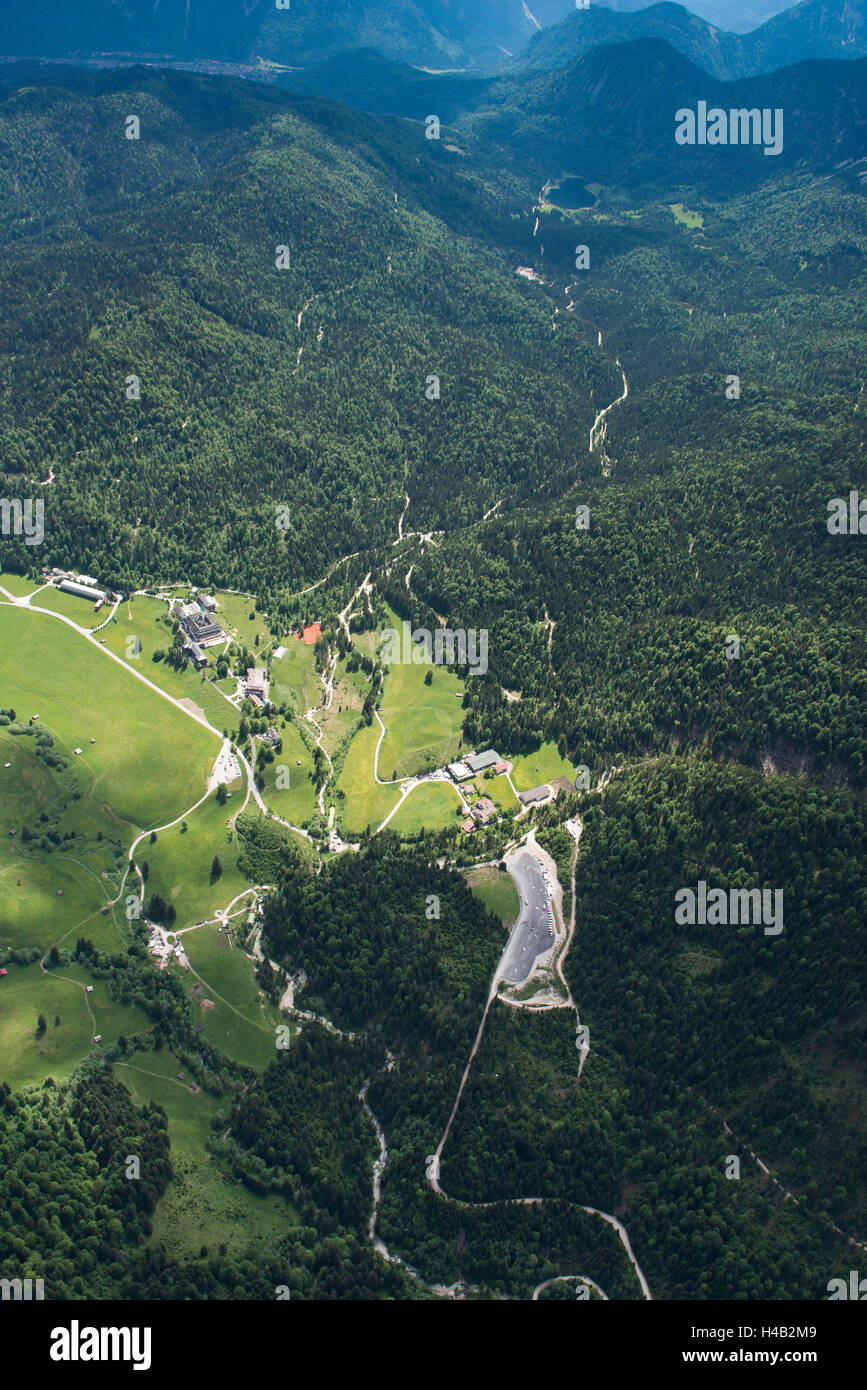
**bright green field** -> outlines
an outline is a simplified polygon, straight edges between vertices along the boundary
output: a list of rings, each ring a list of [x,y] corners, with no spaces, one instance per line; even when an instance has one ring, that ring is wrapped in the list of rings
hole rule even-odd
[[[271,641],[266,616],[255,611],[255,600],[249,596],[228,594],[218,592],[214,594],[219,606],[216,617],[221,627],[252,652],[255,650],[255,638],[258,633],[261,648],[266,647]],[[254,618],[250,620],[249,613],[254,613]]]
[[[459,751],[463,714],[462,703],[456,696],[463,686],[449,667],[433,664],[396,663],[388,667],[380,713],[388,731],[381,747],[379,758],[379,775],[385,780],[407,777],[419,771],[431,770],[453,760]],[[432,684],[425,686],[424,677],[429,670],[433,672]]]
[[[488,779],[478,778],[478,783],[480,794],[489,797],[497,806],[500,810],[510,812],[519,810],[520,806],[512,791],[507,776],[503,774]]]
[[[0,586],[16,597],[20,597],[33,594],[40,587],[43,581],[35,582],[23,576],[15,574],[0,572]]]
[[[115,1063],[117,1077],[127,1086],[137,1107],[152,1100],[166,1110],[174,1177],[159,1204],[154,1218],[153,1243],[164,1246],[171,1258],[197,1256],[203,1244],[215,1251],[224,1243],[235,1256],[249,1249],[253,1257],[279,1238],[296,1220],[292,1209],[278,1196],[258,1196],[232,1180],[206,1153],[212,1118],[227,1112],[226,1101],[204,1092],[191,1093],[188,1081],[178,1081],[177,1072],[186,1070],[169,1051],[138,1053],[129,1063]]]
[[[177,914],[176,927],[180,928],[212,916],[215,909],[224,907],[250,884],[237,866],[239,843],[236,835],[224,823],[243,803],[242,780],[238,779],[227,788],[231,794],[223,807],[218,804],[215,793],[186,819],[188,829],[184,832],[179,824],[159,832],[156,845],[144,840],[135,852],[139,866],[146,862],[149,867],[146,896],[156,893],[175,906]],[[215,854],[219,857],[224,871],[212,884],[211,870]]]
[[[396,787],[379,786],[374,780],[373,769],[374,755],[380,732],[379,725],[375,723],[363,729],[354,737],[337,784],[346,796],[345,806],[340,817],[342,827],[347,834],[359,834],[369,825],[375,831],[399,799]]]
[[[436,829],[449,824],[456,826],[461,803],[455,787],[444,783],[423,783],[409,793],[400,809],[389,823],[388,828],[402,833],[412,833],[424,828]]]
[[[282,741],[282,753],[275,753],[274,762],[266,765],[264,769],[265,787],[262,796],[271,811],[293,824],[300,825],[316,811],[316,796],[313,782],[309,778],[308,773],[313,769],[313,760],[296,726],[288,723],[286,729],[280,728],[281,720],[277,725]],[[277,787],[278,770],[282,767],[288,771],[289,787]],[[286,775],[285,771],[280,778],[285,781]]]
[[[91,795],[99,802],[110,803],[119,815],[143,828],[167,822],[203,795],[208,773],[219,750],[219,740],[65,625],[41,614],[0,606],[0,651],[27,652],[27,661],[8,662],[3,676],[3,700],[26,718],[35,711],[69,751],[79,745],[85,750],[79,762],[92,772]]]
[[[103,948],[118,947],[119,939],[111,917],[101,917],[100,908],[108,898],[107,885],[87,869],[64,854],[55,852],[50,855],[12,859],[0,858],[0,889],[4,890],[0,910],[0,942],[18,949],[34,947],[46,952],[52,944],[75,944],[66,939],[76,936],[86,923],[88,936]],[[64,891],[62,897],[57,896],[58,887]]]
[[[515,759],[512,769],[512,780],[518,791],[525,791],[547,782],[560,775],[574,779],[575,772],[571,763],[561,757],[554,743],[545,743],[535,751]]]
[[[49,1075],[60,1081],[67,1076],[76,1062],[91,1049],[112,1043],[121,1034],[140,1032],[149,1027],[149,1019],[139,1008],[120,1005],[112,1000],[106,982],[95,981],[94,993],[87,996],[77,983],[68,983],[61,975],[90,982],[90,977],[76,965],[59,969],[59,974],[43,974],[38,964],[22,967],[10,964],[6,978],[0,979],[0,1034],[2,1038],[2,1058],[0,1074],[13,1088],[39,1084]],[[40,1012],[45,1016],[48,1027],[41,1039],[34,1036]],[[102,1044],[92,1044],[92,1037],[100,1032],[103,1036]],[[86,1003],[94,1014],[95,1022],[91,1022]],[[55,1015],[60,1017],[60,1026],[54,1026]]]
[[[276,1047],[274,1025],[282,1021],[277,1011],[268,1007],[263,1015],[252,965],[237,942],[244,929],[233,929],[236,945],[229,950],[226,935],[215,926],[206,926],[184,934],[183,943],[195,975],[205,987],[204,998],[214,1000],[215,1008],[203,1011],[199,1008],[204,1037],[235,1060],[254,1067],[263,1067],[274,1057]],[[185,985],[191,972],[184,972]],[[189,980],[190,986],[196,982],[195,977]]]
[[[473,892],[484,904],[488,910],[500,918],[506,928],[511,929],[517,919],[519,911],[519,896],[514,881],[508,873],[492,867],[484,867],[468,871],[465,875],[468,884]]]
[[[86,796],[70,801],[65,812],[57,818],[64,801],[74,788],[86,789],[91,775],[73,758],[67,771],[52,770],[33,752],[34,740],[28,735],[13,735],[0,726],[0,944],[21,948],[35,946],[45,950],[86,922],[89,936],[101,947],[114,947],[120,939],[113,918],[97,915],[104,901],[114,896],[119,879],[110,838],[128,840],[128,827]],[[72,831],[77,837],[72,848],[45,850],[35,848],[35,838],[25,845],[21,834],[25,823],[38,830],[56,827],[62,832]],[[49,816],[48,825],[40,825],[40,812]]]
[[[42,589],[33,600],[34,607],[43,608],[70,618],[84,629],[89,630],[108,617],[113,605],[111,601],[105,605],[96,614],[94,602],[50,587]]]
[[[284,645],[288,648],[285,656],[272,662],[271,673],[270,695],[273,702],[278,705],[286,703],[297,712],[302,714],[319,703],[322,693],[322,687],[314,668],[314,648],[291,637],[278,645]]]
[[[702,228],[704,224],[703,216],[698,212],[687,210],[681,203],[677,203],[668,205],[677,222],[689,228]]]
[[[121,603],[116,614],[116,621],[109,624],[99,635],[105,638],[107,647],[128,662],[130,666],[176,699],[190,699],[201,708],[214,728],[221,730],[237,727],[238,714],[212,687],[201,672],[197,672],[188,664],[180,671],[176,671],[164,662],[154,663],[151,656],[156,649],[169,650],[172,640],[167,604],[139,595]],[[224,649],[219,646],[207,650],[212,675],[217,655]],[[141,648],[140,655],[134,655],[134,641],[137,637]]]

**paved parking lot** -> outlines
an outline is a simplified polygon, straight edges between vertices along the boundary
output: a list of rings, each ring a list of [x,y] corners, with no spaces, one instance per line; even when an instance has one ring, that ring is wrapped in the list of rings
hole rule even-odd
[[[511,934],[501,962],[500,977],[510,983],[518,984],[527,979],[538,956],[550,950],[555,940],[552,912],[547,883],[542,868],[530,850],[524,850],[510,857],[507,862],[521,899],[520,914]]]

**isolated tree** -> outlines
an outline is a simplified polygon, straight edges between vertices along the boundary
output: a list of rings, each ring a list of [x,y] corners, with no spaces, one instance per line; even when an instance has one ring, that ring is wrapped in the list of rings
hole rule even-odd
[[[36,1032],[36,1037],[41,1037],[45,1032],[47,1028],[47,1022],[44,1015],[40,1013],[38,1017]]]
[[[215,855],[211,867],[211,881],[214,882],[221,876],[223,869],[221,862],[218,855]]]
[[[146,916],[151,920],[158,923],[162,923],[166,920],[167,910],[167,905],[164,899],[158,894],[154,894],[149,901],[146,908]]]

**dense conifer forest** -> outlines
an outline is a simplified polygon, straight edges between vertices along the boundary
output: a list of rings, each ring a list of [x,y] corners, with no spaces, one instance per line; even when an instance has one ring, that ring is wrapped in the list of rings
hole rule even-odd
[[[4,67],[0,84],[0,494],[44,502],[45,544],[3,533],[0,577],[40,579],[47,566],[86,572],[125,595],[174,583],[243,595],[270,648],[305,620],[322,623],[301,685],[263,712],[242,701],[225,715],[225,748],[252,760],[247,801],[219,799],[210,883],[232,881],[230,908],[200,910],[226,937],[222,982],[251,939],[247,1025],[269,1035],[267,1060],[242,1060],[227,1017],[218,1038],[176,969],[155,970],[147,931],[204,925],[174,913],[181,851],[162,887],[144,886],[167,838],[127,853],[136,817],[119,830],[101,879],[141,885],[141,907],[107,947],[96,908],[55,948],[6,946],[17,918],[0,902],[1,961],[24,972],[82,972],[141,1025],[36,1086],[0,1088],[0,1268],[50,1276],[52,1299],[531,1299],[549,1280],[586,1274],[610,1298],[700,1300],[819,1299],[867,1238],[864,888],[867,703],[864,528],[833,529],[834,500],[865,496],[865,202],[860,62],[805,64],[760,78],[761,103],[798,108],[784,160],[729,150],[716,169],[655,136],[671,105],[693,99],[697,69],[657,39],[586,52],[563,71],[498,76],[458,87],[438,140],[406,93],[383,115],[272,85],[177,73]],[[376,639],[392,614],[423,627],[486,631],[487,670],[458,669],[461,750],[494,748],[511,761],[544,748],[591,772],[588,784],[516,820],[517,804],[471,842],[456,826],[359,830],[358,844],[333,840],[341,772],[377,729],[390,681]],[[575,928],[561,978],[592,1040],[580,1067],[571,1012],[490,1005],[506,931],[463,871],[474,858],[490,869],[529,828],[553,856]],[[198,1150],[217,1180],[268,1210],[270,1235],[178,1254],[159,1218],[183,1175],[164,1107],[135,1101],[130,1067],[145,1056],[215,1105]],[[28,852],[59,850],[75,772],[48,730],[8,707],[0,672],[0,733],[37,756],[56,793]],[[697,885],[782,893],[786,927],[680,925],[674,895]],[[313,788],[301,829],[252,800],[279,755],[295,776]],[[568,211],[547,201],[544,180],[579,170],[588,205]],[[338,729],[329,743],[310,712],[339,668]],[[251,629],[230,661],[238,679],[259,659]],[[181,678],[178,629],[161,661]],[[233,698],[226,655],[213,701]],[[745,101],[746,83],[706,87]],[[292,1037],[270,1049],[278,1017]],[[561,826],[580,819],[580,846]]]

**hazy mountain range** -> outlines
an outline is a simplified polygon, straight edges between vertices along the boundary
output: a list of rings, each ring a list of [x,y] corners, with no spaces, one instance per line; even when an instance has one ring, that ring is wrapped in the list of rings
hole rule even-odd
[[[851,58],[867,56],[867,27],[862,0],[809,0],[768,20],[754,31],[743,35],[716,28],[681,5],[666,1],[632,13],[623,13],[595,4],[584,10],[575,10],[561,22],[537,34],[511,64],[516,69],[561,67],[571,58],[598,45],[650,37],[664,39],[686,57],[713,75],[729,79],[767,72],[811,58]]]
[[[105,50],[218,59],[235,62],[273,61],[286,64],[305,64],[357,45],[374,45],[393,58],[441,69],[494,63],[519,51],[536,31],[563,18],[574,6],[573,0],[535,0],[531,10],[519,0],[427,0],[424,5],[405,0],[292,0],[286,8],[278,8],[274,0],[142,0],[80,0],[72,7],[63,0],[34,0],[30,5],[12,8],[4,16],[0,49],[7,54],[57,57]]]
[[[595,47],[554,71],[521,71],[490,79],[427,75],[368,51],[344,55],[303,72],[283,75],[280,83],[301,92],[321,95],[371,111],[421,120],[434,111],[445,125],[443,141],[455,140],[468,165],[490,148],[521,180],[530,171],[541,180],[567,169],[607,184],[642,186],[683,178],[745,186],[788,168],[802,167],[829,173],[836,162],[867,156],[867,116],[861,99],[867,78],[867,60],[803,62],[772,73],[724,81],[712,76],[660,38],[643,39]],[[759,149],[678,146],[674,141],[675,111],[682,107],[696,109],[699,100],[724,109],[754,107],[785,110],[784,148],[778,159],[765,159]]]
[[[286,8],[278,8],[279,0],[109,0],[80,0],[72,7],[64,0],[32,0],[25,6],[8,6],[4,15],[0,51],[3,55],[56,58],[119,53],[249,64],[307,65],[334,56],[350,47],[374,47],[390,58],[435,69],[489,67],[519,55],[534,35],[541,44],[549,28],[568,20],[568,28],[558,28],[553,43],[533,50],[545,63],[565,43],[564,58],[575,55],[583,33],[597,43],[647,35],[672,38],[679,24],[671,15],[644,18],[644,6],[635,0],[615,0],[606,11],[576,11],[574,0],[430,0],[423,5],[405,0],[286,0]],[[842,56],[831,51],[839,33],[862,29],[861,4],[838,0],[836,4],[812,3],[796,7],[781,33],[783,50],[792,29],[822,43],[815,56]],[[696,0],[694,7],[704,20],[694,20],[692,42],[714,51],[702,29],[709,24],[740,32],[755,27],[781,8],[775,0]],[[730,33],[719,39],[723,53],[737,52]],[[785,52],[772,66],[797,60]],[[818,25],[811,15],[816,8],[825,16]],[[728,67],[719,75],[734,75],[744,69]],[[651,6],[651,11],[672,10],[673,6]],[[683,49],[698,62],[702,54]]]

